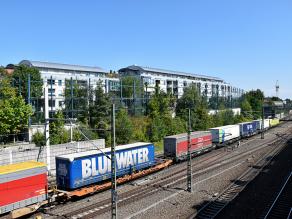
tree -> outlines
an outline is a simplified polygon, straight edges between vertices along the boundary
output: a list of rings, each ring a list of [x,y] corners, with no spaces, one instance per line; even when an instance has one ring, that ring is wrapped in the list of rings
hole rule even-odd
[[[178,98],[176,109],[176,114],[180,116],[183,116],[185,119],[187,121],[186,115],[187,117],[188,113],[187,112],[189,108],[193,109],[194,110],[201,102],[201,97],[195,85],[193,84],[189,85],[191,86],[185,88],[182,96],[179,100]]]
[[[234,114],[232,110],[225,110],[221,112],[222,114],[223,121],[223,125],[230,125],[235,123],[234,120]]]
[[[99,129],[98,130],[98,136],[102,138],[108,139],[109,137],[108,131],[107,131],[110,127],[109,123],[110,121],[110,116],[111,108],[110,99],[108,95],[103,90],[101,82],[99,82],[95,88],[94,97],[91,101],[89,107],[89,123],[91,128]]]
[[[248,100],[246,99],[248,98],[244,98],[241,104],[241,111],[242,109],[241,113],[245,116],[244,117],[251,119],[252,119],[252,108]]]
[[[172,118],[172,112],[173,98],[168,94],[162,91],[157,89],[157,90],[149,102],[148,111],[150,119],[150,123],[148,126],[148,131],[150,140],[157,142],[162,140],[164,136],[176,134],[181,133],[185,131],[185,123],[180,117]]]
[[[129,143],[132,138],[133,134],[133,126],[131,121],[128,116],[127,111],[124,109],[120,109],[116,116],[116,140],[118,144],[124,144]]]
[[[131,76],[125,76],[121,78],[122,90],[122,91],[123,98],[134,98],[135,96],[138,97],[142,95],[143,88],[141,88],[141,81],[139,78]]]
[[[26,99],[27,99],[28,91],[28,78],[30,74],[31,85],[30,83],[31,98],[32,97],[39,98],[42,96],[43,92],[43,82],[40,73],[38,69],[33,67],[29,67],[24,65],[20,65],[15,68],[15,69],[12,76],[13,80],[20,84],[21,92],[22,97]]]
[[[66,116],[72,118],[76,118],[80,121],[84,123],[87,123],[88,113],[89,110],[88,99],[90,99],[90,90],[87,81],[79,80],[65,80],[65,108]]]
[[[38,132],[36,133],[32,136],[32,142],[34,142],[36,146],[41,147],[39,146],[44,146],[46,143],[46,141],[44,133]]]
[[[278,97],[274,96],[272,96],[271,99],[273,101],[282,101],[282,99]]]
[[[62,112],[62,111],[58,110],[54,115],[53,119],[50,123],[50,142],[52,145],[56,144],[60,144],[64,143],[69,142],[69,135],[68,131],[65,130],[64,125],[65,125],[64,116]]]
[[[171,97],[163,91],[159,91],[152,96],[149,102],[148,107],[149,111],[148,112],[150,117],[153,118],[157,116],[170,116],[171,112],[170,109],[171,101]]]
[[[144,85],[140,84],[142,83],[140,79],[141,78],[130,76],[125,76],[120,79],[121,83],[121,89],[123,101],[127,107],[128,108],[128,112],[132,115],[136,115],[137,113],[136,109],[140,108],[141,110],[142,106],[142,100],[144,92]]]
[[[209,98],[208,106],[210,110],[211,109],[215,110],[216,109],[217,111],[218,107],[218,96],[217,95],[213,95],[213,96]]]
[[[0,81],[0,134],[2,135],[17,134],[24,130],[28,123],[28,119],[32,114],[32,110],[31,106],[26,104],[24,100],[21,96],[17,96],[15,89],[11,87],[9,79],[6,78]]]
[[[148,134],[150,141],[155,142],[161,141],[163,138],[163,137],[167,135],[167,130],[164,121],[161,117],[157,116],[152,118],[148,128]]]
[[[149,128],[150,119],[148,117],[142,116],[138,116],[140,117],[131,117],[131,119],[133,126],[133,140],[138,141],[146,142],[149,141],[149,136],[147,132],[148,126]]]
[[[170,117],[164,117],[163,122],[164,120],[164,125],[166,130],[166,134],[167,136],[172,135],[183,133],[187,131],[186,126],[186,122],[179,117],[177,117],[173,118],[169,116]]]
[[[207,112],[208,105],[206,99],[199,94],[195,85],[192,85],[186,88],[185,88],[183,96],[177,101],[176,114],[180,117],[185,121],[188,121],[188,110],[190,107],[191,111],[191,122],[192,130],[204,130],[210,127],[211,127],[212,122],[212,118],[208,114],[208,110]]]
[[[0,66],[0,78],[4,76],[5,74],[5,70],[3,66]]]
[[[262,108],[264,100],[264,93],[259,89],[255,90],[252,90],[248,92],[244,95],[245,99],[249,102],[251,109],[252,112],[251,113],[255,119],[260,118],[262,113]]]

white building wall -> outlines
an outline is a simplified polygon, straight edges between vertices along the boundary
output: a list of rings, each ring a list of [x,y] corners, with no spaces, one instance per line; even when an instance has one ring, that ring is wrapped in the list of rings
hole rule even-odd
[[[205,94],[205,90],[207,85],[207,97],[209,98],[213,96],[212,86],[219,86],[218,93],[219,91],[219,96],[223,97],[227,97],[232,95],[233,98],[239,97],[242,95],[234,92],[236,91],[232,91],[233,87],[229,84],[225,82],[210,80],[191,79],[179,75],[167,76],[164,74],[155,73],[143,72],[140,76],[144,78],[149,78],[147,91],[150,92],[154,92],[154,88],[156,84],[155,82],[158,80],[160,81],[159,88],[165,92],[167,92],[167,88],[171,88],[172,92],[175,87],[174,82],[177,82],[177,94],[178,98],[182,96],[183,94],[183,89],[193,83],[198,84],[200,84],[201,94]],[[217,92],[217,90],[215,87],[215,92]],[[228,86],[229,88],[230,91],[228,91]],[[169,84],[166,83],[169,82]]]
[[[50,112],[51,110],[55,111],[64,108],[65,94],[66,83],[65,85],[66,80],[71,80],[85,81],[90,85],[92,89],[96,88],[97,83],[100,81],[103,87],[105,93],[109,91],[109,86],[108,82],[109,80],[114,81],[119,81],[119,79],[117,78],[110,78],[101,73],[97,73],[93,72],[76,73],[75,71],[54,69],[48,69],[40,68],[39,71],[40,69],[41,76],[44,82],[44,87],[46,83],[47,85],[49,90],[49,92],[51,88],[54,91],[52,99],[55,101],[55,106],[49,108]],[[52,85],[48,82],[51,80],[55,81]],[[51,99],[51,93],[50,91],[49,94],[49,102]]]

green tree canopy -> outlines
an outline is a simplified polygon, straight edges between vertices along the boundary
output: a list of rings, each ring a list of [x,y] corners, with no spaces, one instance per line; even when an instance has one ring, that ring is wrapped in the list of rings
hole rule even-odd
[[[212,120],[211,116],[208,115],[208,111],[207,109],[208,107],[206,99],[199,94],[195,85],[192,85],[186,88],[185,88],[183,96],[177,101],[176,112],[177,116],[178,116],[184,119],[184,121],[188,121],[188,109],[191,109],[191,122],[192,130],[204,130],[208,128],[212,125]]]
[[[64,126],[65,124],[63,112],[59,110],[54,115],[53,119],[50,123],[50,142],[52,145],[56,144],[60,144],[65,143],[69,141],[69,135],[68,131],[65,130]]]
[[[108,94],[104,93],[103,88],[101,82],[99,82],[96,87],[94,93],[92,100],[90,101],[89,110],[89,123],[91,128],[99,129],[98,130],[98,136],[102,138],[108,139],[109,135],[108,131],[107,131],[110,127],[109,123],[110,123],[111,102],[109,97]]]
[[[170,105],[171,107],[171,97],[163,91],[158,91],[160,92],[156,92],[151,98],[148,105],[149,112],[148,112],[150,117],[153,118],[157,116],[170,116],[171,112]]]
[[[252,119],[252,108],[248,100],[246,99],[248,98],[244,98],[242,102],[241,103],[241,111],[242,109],[241,113],[247,118]]]
[[[16,90],[11,86],[11,82],[9,78],[5,78],[0,81],[0,135],[15,134],[20,133],[28,124],[28,120],[32,113],[32,109],[30,105],[27,105],[22,97],[17,95]]]
[[[244,95],[245,100],[242,101],[248,101],[249,104],[251,109],[248,111],[253,111],[249,113],[256,119],[256,118],[260,118],[262,113],[262,108],[264,100],[264,93],[259,89],[255,90],[252,90],[248,92]],[[247,111],[248,109],[248,108],[246,109],[242,109],[243,111]],[[243,107],[248,107],[245,102],[245,106]]]
[[[140,97],[143,93],[143,87],[141,87],[141,81],[138,77],[130,76],[125,76],[120,79],[121,80],[122,90],[122,94],[123,98],[129,98]]]
[[[40,73],[38,69],[33,67],[29,67],[24,65],[19,65],[21,66],[17,66],[14,71],[12,77],[14,81],[12,82],[20,83],[21,93],[23,98],[27,98],[28,92],[28,78],[30,74],[31,81],[31,85],[30,89],[31,93],[31,97],[41,97],[43,93],[43,82]]]
[[[185,88],[182,96],[177,102],[176,111],[177,115],[187,115],[187,110],[190,108],[194,109],[201,104],[202,99],[195,85],[193,84],[189,85],[191,86]]]
[[[89,108],[88,101],[90,98],[90,90],[87,81],[81,80],[75,80],[71,79],[73,80],[65,80],[65,108],[66,116],[72,118],[78,118],[78,120],[84,123],[87,123],[88,114]]]
[[[124,144],[129,143],[132,138],[133,134],[133,125],[131,121],[128,116],[127,111],[124,109],[120,109],[116,116],[116,140],[118,144]]]

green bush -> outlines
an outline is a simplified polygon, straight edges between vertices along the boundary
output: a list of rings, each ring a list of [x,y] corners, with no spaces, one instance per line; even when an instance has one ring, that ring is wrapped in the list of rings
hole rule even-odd
[[[132,138],[133,134],[133,126],[131,120],[130,120],[126,110],[124,109],[119,109],[121,110],[117,113],[116,120],[116,140],[117,144],[124,144],[129,143]]]
[[[144,117],[132,117],[131,119],[133,126],[133,140],[136,141],[140,141],[145,142],[149,141],[149,138],[147,134],[147,128],[149,124],[149,120],[148,118],[143,116]]]
[[[39,132],[35,133],[32,137],[32,142],[34,142],[36,146],[41,147],[39,146],[44,146],[46,143],[45,139],[45,135],[43,133]]]

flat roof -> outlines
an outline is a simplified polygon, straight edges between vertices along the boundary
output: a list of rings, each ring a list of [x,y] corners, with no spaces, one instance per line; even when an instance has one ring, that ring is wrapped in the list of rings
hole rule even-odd
[[[84,157],[97,154],[106,153],[111,151],[111,148],[105,148],[105,149],[85,151],[83,152],[78,152],[70,154],[57,156],[55,157],[59,158],[64,159],[72,161],[76,158]],[[152,144],[153,143],[139,142],[135,142],[137,143],[128,144],[124,145],[116,146],[116,151],[118,150],[122,150],[132,148],[144,146]]]
[[[164,74],[178,75],[180,76],[193,77],[205,79],[214,80],[222,82],[224,82],[224,80],[218,77],[206,76],[206,75],[190,73],[183,72],[179,71],[167,70],[158,68],[146,67],[134,65],[132,65],[125,68],[120,69],[119,71],[125,69],[139,70],[141,71],[156,72]]]
[[[43,162],[31,161],[27,161],[19,163],[11,164],[0,166],[0,175],[11,173],[19,171],[22,171],[35,168],[42,167],[46,167],[46,164],[42,163]]]
[[[211,132],[209,131],[194,131],[196,132],[191,132],[191,136],[193,136],[205,134],[208,135],[206,134],[211,134]],[[179,138],[186,137],[187,135],[187,133],[182,133],[180,134],[168,136],[164,137],[167,138]]]
[[[221,126],[208,129],[211,130],[216,129],[229,128],[237,126],[240,126],[237,124],[233,124],[235,125],[231,125]]]
[[[19,64],[20,65],[24,65],[32,67],[43,68],[55,69],[70,70],[77,71],[94,72],[103,73],[107,73],[109,72],[99,67],[95,67],[76,65],[66,64],[49,62],[39,61],[26,60],[22,60]]]

